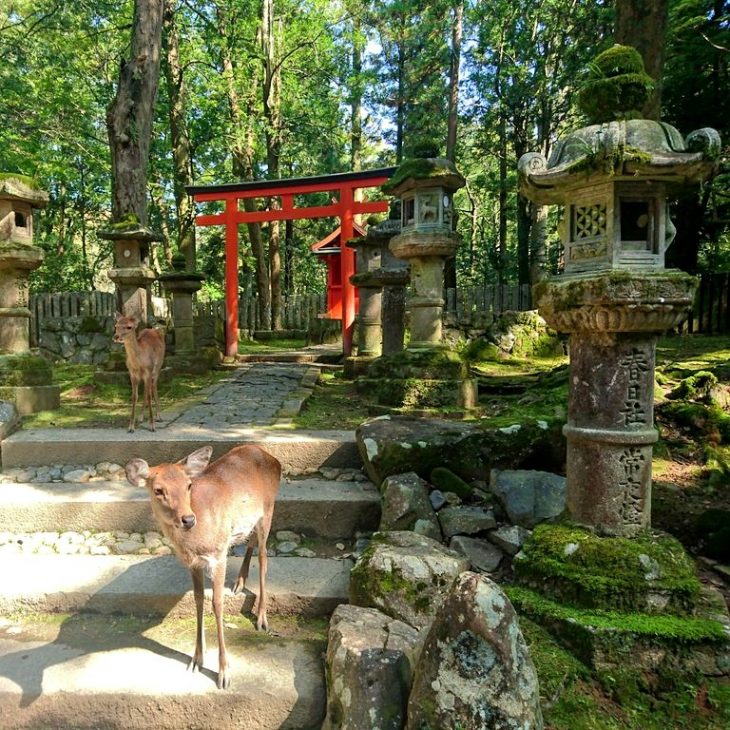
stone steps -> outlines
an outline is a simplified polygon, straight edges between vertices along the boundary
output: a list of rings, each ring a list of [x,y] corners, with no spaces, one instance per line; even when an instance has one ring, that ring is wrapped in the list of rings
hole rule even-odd
[[[160,616],[195,617],[190,574],[173,555],[151,556],[125,555],[108,556],[15,554],[3,556],[4,578],[0,599],[0,614],[7,616],[18,612],[63,613],[87,612],[136,616]],[[271,557],[268,561],[267,593],[269,597],[268,612],[274,614],[328,617],[336,606],[348,600],[349,576],[353,561],[346,559],[283,557]],[[258,591],[258,560],[253,558],[245,595],[234,595],[230,589],[236,578],[243,558],[229,557],[224,599],[225,611],[232,614],[251,610]]]
[[[38,730],[147,730],[216,729],[275,730],[313,730],[320,727],[325,713],[325,683],[321,640],[265,639],[261,634],[237,628],[225,628],[232,679],[228,690],[217,690],[217,653],[214,633],[209,624],[205,669],[197,674],[185,671],[194,643],[194,629],[191,622],[168,618],[161,621],[140,621],[88,615],[63,617],[53,624],[43,617],[0,622],[0,710],[3,727]]]
[[[121,481],[93,481],[85,483],[22,483],[8,482],[0,484],[0,532],[126,531],[143,533],[158,528],[151,512],[147,490]],[[380,499],[375,486],[368,482],[330,481],[314,477],[282,482],[274,512],[272,531],[289,530],[312,537],[327,539],[350,539],[358,532],[370,532],[377,529],[380,515]]]
[[[268,428],[203,429],[195,426],[179,426],[172,429],[161,428],[153,433],[143,428],[131,433],[118,429],[31,429],[18,431],[2,441],[0,452],[3,469],[54,464],[96,464],[104,461],[122,464],[133,458],[143,458],[152,464],[176,461],[207,444],[213,446],[213,458],[218,458],[235,445],[256,442],[280,460],[285,474],[299,474],[322,467],[345,468],[358,468],[362,465],[352,431],[308,431]]]

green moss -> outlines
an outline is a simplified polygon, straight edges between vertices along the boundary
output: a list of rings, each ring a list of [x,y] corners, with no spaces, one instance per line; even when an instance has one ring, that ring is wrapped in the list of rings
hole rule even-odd
[[[634,48],[618,45],[614,46],[599,54],[589,66],[585,79],[578,93],[579,106],[592,123],[601,123],[619,119],[641,118],[641,110],[651,94],[654,84],[653,80],[646,74],[641,56]]]
[[[14,173],[0,173],[0,184],[4,181],[17,181],[23,185],[35,191],[40,191],[41,187],[36,179],[30,176]]]
[[[115,232],[119,232],[138,229],[141,225],[139,218],[132,212],[126,214],[118,220],[108,224],[106,227],[107,230]]]
[[[710,404],[713,400],[713,391],[718,383],[718,379],[712,372],[706,371],[701,371],[683,379],[676,388],[675,388],[666,396],[671,399],[692,400]]]
[[[663,419],[671,421],[680,427],[693,433],[699,441],[708,441],[715,444],[730,444],[730,416],[717,404],[706,405],[702,403],[683,401],[670,401],[660,404],[657,408],[657,412]]]
[[[45,385],[50,385],[52,381],[52,369],[50,363],[40,356],[28,354],[20,354],[16,355],[0,355],[0,385],[8,387]]]
[[[451,492],[463,499],[469,498],[473,492],[473,487],[449,469],[444,467],[437,467],[430,473],[430,482],[436,487],[444,492]]]
[[[599,609],[589,610],[578,608],[547,599],[533,590],[518,586],[508,586],[505,591],[519,613],[523,613],[541,624],[544,619],[556,620],[569,626],[574,626],[576,630],[580,627],[589,632],[605,632],[619,634],[631,634],[681,643],[692,644],[707,642],[714,644],[727,643],[727,636],[721,623],[712,619],[666,615],[653,615],[645,613],[619,612]]]
[[[416,157],[404,161],[397,169],[393,175],[381,188],[386,193],[390,193],[409,179],[418,180],[433,180],[434,184],[438,184],[440,179],[448,180],[452,182],[452,187],[461,187],[461,185],[453,186],[453,178],[461,178],[453,163],[447,159],[439,157],[423,158]]]
[[[651,595],[662,595],[667,599],[666,611],[674,613],[692,612],[701,589],[691,560],[680,543],[670,536],[657,534],[628,539],[600,537],[584,529],[565,525],[541,525],[536,528],[532,537],[523,548],[522,557],[512,564],[520,583],[543,586],[548,595],[565,603],[588,608],[604,607],[625,611],[651,610]]]
[[[106,331],[104,325],[99,318],[92,316],[85,316],[79,324],[79,332],[87,334],[102,333]]]
[[[462,356],[466,362],[471,363],[490,361],[497,361],[504,358],[504,354],[495,344],[490,342],[483,338],[478,338],[470,342],[463,351]]]

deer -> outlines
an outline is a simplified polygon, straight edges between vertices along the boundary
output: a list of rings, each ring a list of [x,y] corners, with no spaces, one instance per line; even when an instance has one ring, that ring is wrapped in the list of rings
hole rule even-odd
[[[198,449],[176,463],[165,463],[151,467],[142,459],[134,459],[127,463],[125,470],[128,481],[134,486],[146,486],[150,494],[152,511],[163,533],[170,541],[179,560],[191,572],[197,620],[195,649],[187,669],[193,672],[202,670],[205,650],[203,623],[205,573],[212,581],[212,607],[216,622],[219,656],[218,689],[229,688],[230,675],[224,637],[223,616],[223,596],[229,548],[234,544],[247,543],[245,555],[231,592],[237,594],[244,591],[255,542],[258,547],[259,573],[259,591],[256,612],[258,631],[268,631],[266,578],[267,574],[267,541],[271,526],[274,506],[281,477],[281,463],[261,447],[252,444],[235,447],[211,464],[212,447],[208,446]]]
[[[126,363],[130,378],[132,391],[131,413],[128,432],[134,432],[136,425],[135,415],[140,380],[144,385],[144,395],[143,414],[145,406],[149,408],[150,430],[155,432],[155,417],[153,413],[152,402],[154,398],[156,415],[159,421],[159,399],[157,385],[165,354],[165,344],[164,335],[158,330],[150,328],[143,329],[137,334],[138,320],[134,317],[116,313],[113,341],[125,345]]]

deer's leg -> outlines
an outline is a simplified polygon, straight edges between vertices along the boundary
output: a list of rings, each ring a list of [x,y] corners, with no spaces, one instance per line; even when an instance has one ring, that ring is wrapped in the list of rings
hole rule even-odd
[[[230,684],[230,675],[228,671],[228,664],[225,643],[223,619],[223,596],[226,568],[225,552],[223,559],[219,561],[214,569],[212,577],[213,587],[213,594],[212,603],[216,622],[219,652],[219,671],[217,685],[219,689],[226,689]]]
[[[267,541],[271,525],[273,513],[273,503],[265,512],[263,517],[256,526],[256,532],[259,549],[259,593],[257,611],[257,629],[267,631],[268,629],[267,612],[267,601],[266,582],[268,558],[267,553]]]
[[[191,573],[193,585],[196,610],[196,642],[194,654],[188,666],[188,670],[194,672],[202,669],[203,665],[205,649],[205,643],[203,623],[204,595],[204,573],[202,569],[191,569]]]
[[[237,594],[241,592],[245,589],[245,584],[249,574],[249,569],[255,543],[253,542],[257,540],[255,531],[248,539],[246,552],[236,581],[233,587],[233,593]]]
[[[136,425],[135,415],[138,396],[139,379],[134,376],[133,377],[130,372],[131,392],[131,415],[128,430],[130,432],[134,432]]]
[[[150,378],[144,378],[144,406],[148,409],[150,430],[155,432],[155,422],[153,414],[152,401],[152,382]]]
[[[160,403],[158,391],[158,383],[159,373],[155,373],[151,381],[152,385],[152,391],[154,398],[155,404],[156,418],[159,422],[160,416]]]

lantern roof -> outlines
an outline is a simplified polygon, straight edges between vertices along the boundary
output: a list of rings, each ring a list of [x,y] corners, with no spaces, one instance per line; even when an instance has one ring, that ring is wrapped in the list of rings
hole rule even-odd
[[[520,158],[518,165],[521,192],[528,198],[540,204],[564,202],[567,192],[597,184],[622,180],[665,182],[682,187],[701,182],[711,176],[716,170],[720,149],[720,137],[716,130],[709,128],[696,130],[683,139],[677,129],[666,123],[645,119],[624,119],[589,126],[576,130],[557,142],[548,160],[541,153],[527,153]]]
[[[396,170],[391,178],[380,188],[387,194],[399,196],[408,191],[416,189],[439,187],[451,192],[463,187],[466,183],[465,179],[458,171],[454,163],[446,158],[442,157],[416,157],[405,160]]]
[[[32,207],[39,208],[45,207],[49,199],[48,193],[40,189],[39,185],[33,178],[26,176],[13,173],[0,173],[0,199],[6,199],[17,200],[29,203]]]

